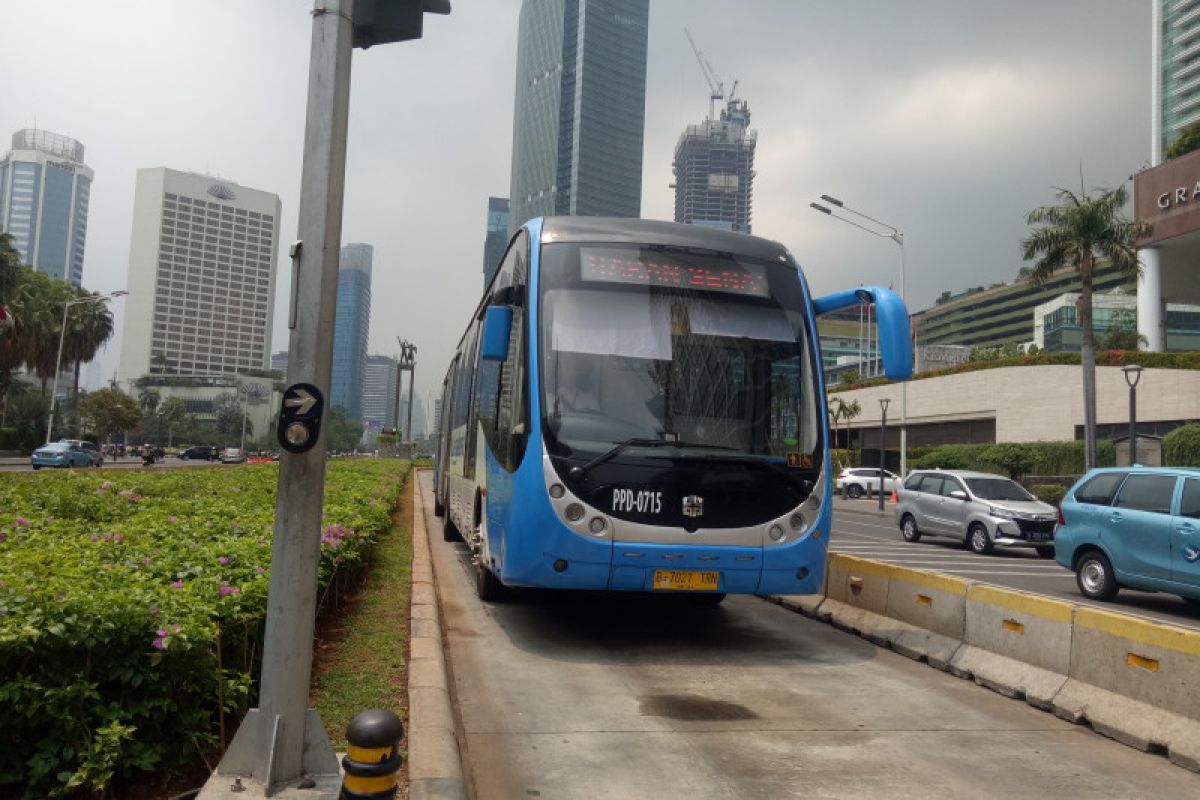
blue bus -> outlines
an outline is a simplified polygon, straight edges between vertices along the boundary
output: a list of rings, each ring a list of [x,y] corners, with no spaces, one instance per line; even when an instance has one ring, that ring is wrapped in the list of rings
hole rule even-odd
[[[726,594],[806,594],[820,590],[828,540],[833,476],[829,462],[827,414],[815,315],[862,302],[875,303],[886,375],[897,381],[909,378],[912,359],[908,315],[899,297],[886,288],[859,288],[813,300],[798,264],[781,244],[756,237],[690,225],[629,219],[564,217],[533,219],[517,232],[457,347],[443,383],[441,421],[435,472],[435,512],[443,518],[445,540],[464,539],[472,554],[479,597],[495,601],[507,586],[684,593],[703,604],[718,604]]]

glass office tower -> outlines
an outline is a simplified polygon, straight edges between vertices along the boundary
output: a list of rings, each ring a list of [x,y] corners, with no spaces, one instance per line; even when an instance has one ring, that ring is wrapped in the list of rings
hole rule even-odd
[[[648,0],[524,0],[520,13],[510,201],[510,233],[533,216],[560,215],[639,217],[640,211],[648,24]]]
[[[509,237],[508,233],[509,223],[509,198],[489,197],[486,234],[484,249],[483,268],[484,279],[483,284],[485,288],[489,285],[496,271],[505,251]]]
[[[0,232],[10,233],[22,261],[53,278],[67,281],[77,288],[81,285],[91,183],[95,173],[84,163],[84,146],[76,140],[43,130],[23,129],[12,136],[12,149],[0,163]]]
[[[368,244],[348,244],[342,247],[339,267],[330,394],[330,404],[342,406],[348,419],[359,421],[363,420],[363,397],[369,333],[373,247]]]

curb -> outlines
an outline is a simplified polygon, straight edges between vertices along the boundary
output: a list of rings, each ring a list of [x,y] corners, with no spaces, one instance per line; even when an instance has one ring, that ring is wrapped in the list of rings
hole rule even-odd
[[[419,470],[412,471],[413,524],[412,592],[410,614],[410,654],[408,680],[409,707],[408,746],[409,798],[413,800],[464,800],[468,798],[457,737],[441,628],[424,501],[418,482]]]

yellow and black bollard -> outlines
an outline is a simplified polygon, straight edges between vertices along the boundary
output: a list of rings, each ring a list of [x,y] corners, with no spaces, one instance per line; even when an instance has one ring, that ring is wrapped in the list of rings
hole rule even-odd
[[[397,789],[397,774],[402,762],[398,744],[403,736],[403,725],[399,717],[387,710],[373,709],[359,713],[348,725],[346,735],[348,744],[347,753],[342,762],[344,777],[339,800],[390,800],[395,797]]]

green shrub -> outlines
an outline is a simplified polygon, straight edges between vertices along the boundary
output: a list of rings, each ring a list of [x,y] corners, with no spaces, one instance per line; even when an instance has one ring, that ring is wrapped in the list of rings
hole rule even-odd
[[[844,468],[860,466],[861,462],[861,454],[858,450],[836,449],[830,449],[830,461],[833,469],[837,471]]]
[[[1166,435],[1162,442],[1162,450],[1164,463],[1169,466],[1200,466],[1200,424],[1192,423],[1177,428]]]
[[[919,457],[909,457],[910,466],[915,469],[962,469],[1005,474],[1015,478],[1026,475],[1081,475],[1085,470],[1084,441],[1044,442],[946,445],[935,447]],[[1097,444],[1097,466],[1113,466],[1115,462],[1115,448],[1111,440],[1099,440]]]
[[[77,788],[100,794],[112,778],[146,770],[164,775],[214,748],[219,713],[238,716],[255,702],[269,574],[278,465],[268,464],[225,469],[149,471],[70,471],[52,475],[0,474],[0,738],[0,796],[21,790],[38,797],[64,794]],[[329,464],[324,498],[325,518],[320,544],[319,582],[333,597],[350,572],[364,567],[376,534],[385,529],[408,463],[379,459],[340,459]]]
[[[1066,494],[1067,488],[1059,484],[1037,484],[1030,488],[1031,493],[1041,501],[1057,506]]]

